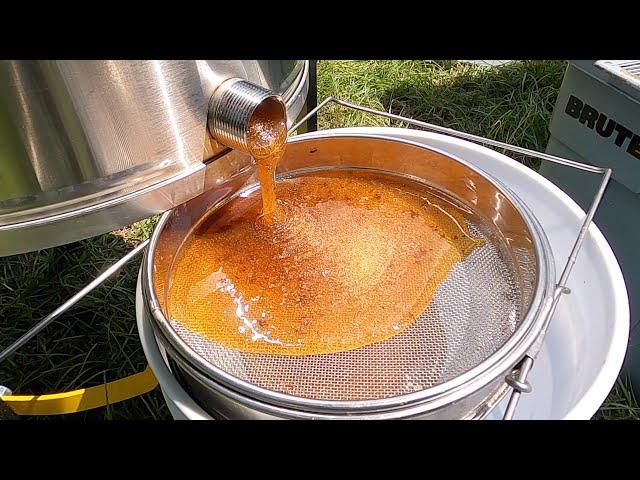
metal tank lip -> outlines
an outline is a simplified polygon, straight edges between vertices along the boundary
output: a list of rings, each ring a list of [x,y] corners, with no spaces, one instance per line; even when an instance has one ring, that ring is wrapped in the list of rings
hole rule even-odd
[[[205,169],[217,156],[199,164],[194,168],[184,170],[168,178],[160,178],[156,182],[146,186],[139,190],[123,195],[118,195],[119,191],[131,188],[128,184],[121,187],[118,191],[107,194],[109,198],[76,209],[45,215],[26,221],[17,221],[12,223],[0,224],[0,232],[5,231],[15,230],[44,225],[80,216],[89,215],[100,210],[134,200],[144,195],[170,185]],[[289,127],[294,122],[299,112],[295,112],[295,108],[301,108],[304,103],[308,89],[309,60],[304,60],[304,65],[291,87],[281,95],[286,106],[288,112],[292,111],[293,115],[288,116]],[[77,199],[78,203],[82,203],[83,197]],[[76,241],[72,239],[68,242]]]
[[[205,361],[184,342],[177,335],[164,315],[156,296],[152,273],[154,252],[160,235],[172,212],[166,212],[156,227],[142,264],[142,287],[149,311],[154,320],[152,324],[161,337],[177,354],[179,358],[206,375],[212,382],[212,388],[219,382],[221,388],[226,387],[261,403],[317,412],[337,412],[349,413],[399,409],[405,409],[412,405],[421,404],[423,409],[433,410],[461,399],[479,390],[502,375],[506,375],[529,351],[540,335],[545,315],[551,304],[555,283],[555,269],[551,248],[542,228],[529,210],[516,194],[502,183],[479,168],[445,151],[408,140],[395,138],[378,134],[358,133],[343,133],[327,130],[290,137],[292,143],[331,137],[371,139],[406,144],[443,155],[456,161],[487,179],[517,208],[532,236],[538,265],[538,278],[529,310],[511,337],[495,352],[475,367],[449,381],[414,393],[381,399],[360,401],[339,401],[307,399],[265,389],[240,379]]]

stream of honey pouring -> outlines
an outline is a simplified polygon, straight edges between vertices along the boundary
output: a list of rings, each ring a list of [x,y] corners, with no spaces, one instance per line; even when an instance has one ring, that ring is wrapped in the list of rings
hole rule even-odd
[[[260,189],[247,196],[239,196],[210,214],[185,242],[173,267],[168,306],[170,316],[191,330],[219,344],[249,353],[289,355],[311,355],[346,351],[388,339],[409,327],[424,310],[454,265],[471,252],[481,242],[470,234],[463,216],[452,204],[386,176],[345,171],[301,176],[275,182],[275,168],[284,151],[287,136],[286,121],[273,108],[257,109],[246,132],[249,151],[257,162]]]

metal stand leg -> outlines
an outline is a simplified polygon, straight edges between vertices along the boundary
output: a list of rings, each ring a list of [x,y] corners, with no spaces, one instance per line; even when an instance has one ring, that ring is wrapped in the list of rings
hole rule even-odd
[[[317,107],[317,60],[309,60],[309,89],[307,99],[307,111],[311,111]],[[308,118],[307,123],[307,131],[312,132],[317,130],[317,116],[314,115]]]
[[[52,322],[61,315],[119,270],[124,265],[143,251],[149,242],[149,240],[145,240],[110,267],[50,314],[41,320],[12,344],[0,352],[0,363],[20,348]]]

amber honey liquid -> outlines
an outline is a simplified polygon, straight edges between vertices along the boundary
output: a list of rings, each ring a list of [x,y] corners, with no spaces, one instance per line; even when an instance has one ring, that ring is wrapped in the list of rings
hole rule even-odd
[[[249,147],[249,152],[256,162],[258,169],[258,174],[262,195],[264,221],[269,222],[275,220],[276,210],[275,177],[275,172],[277,164],[283,154],[287,138],[286,118],[277,115],[278,110],[270,108],[267,104],[266,108],[261,108],[256,111],[250,121],[247,134],[247,143]]]
[[[408,328],[423,311],[450,270],[480,243],[468,230],[464,216],[455,206],[442,199],[387,175],[339,171],[332,173],[318,173],[282,180],[275,184],[277,221],[264,223],[259,191],[237,197],[211,214],[192,234],[183,247],[175,264],[169,302],[170,315],[186,327],[209,339],[228,347],[250,353],[300,355],[331,353],[350,350],[388,339]]]

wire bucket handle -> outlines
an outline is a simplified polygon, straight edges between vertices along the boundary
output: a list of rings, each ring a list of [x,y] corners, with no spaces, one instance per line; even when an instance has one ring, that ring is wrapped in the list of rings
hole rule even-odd
[[[570,293],[567,282],[601,201],[612,174],[612,169],[603,167],[599,167],[536,151],[429,123],[355,104],[331,97],[327,97],[299,121],[289,129],[289,133],[293,132],[310,118],[316,115],[323,108],[330,103],[334,103],[343,107],[387,118],[447,135],[460,138],[481,144],[495,147],[584,171],[602,175],[602,180],[588,210],[572,249],[562,271],[549,306],[546,312],[541,332],[530,350],[506,377],[505,381],[511,390],[511,395],[502,419],[509,420],[513,418],[517,405],[522,394],[531,392],[532,388],[527,378],[543,342],[551,320],[561,297]]]

